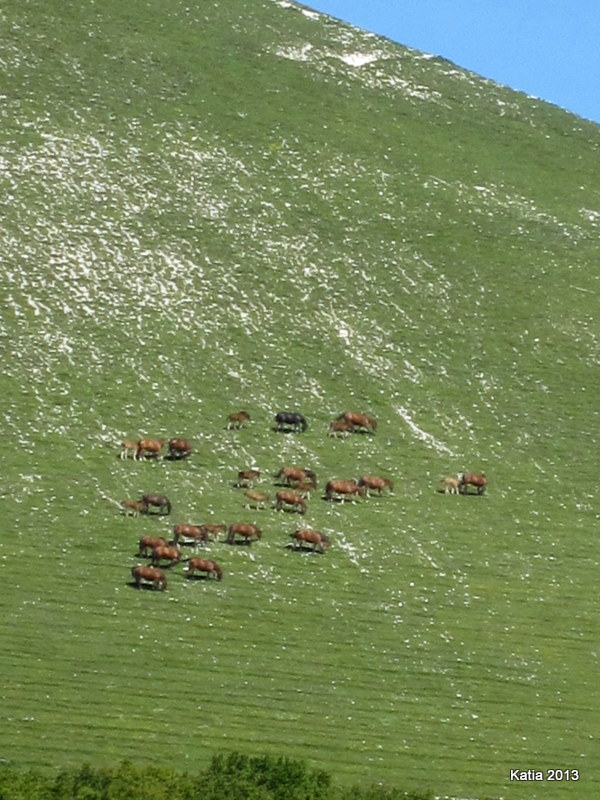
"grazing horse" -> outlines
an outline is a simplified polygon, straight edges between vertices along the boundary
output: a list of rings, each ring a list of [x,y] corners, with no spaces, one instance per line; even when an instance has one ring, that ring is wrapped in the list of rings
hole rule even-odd
[[[312,470],[291,466],[284,466],[274,476],[275,479],[281,478],[281,483],[291,486],[295,486],[306,481],[311,481],[311,488],[316,488],[317,482],[316,474]]]
[[[191,454],[192,448],[188,440],[184,438],[171,438],[168,444],[168,449],[169,459],[176,460],[188,458]]]
[[[253,538],[260,539],[262,535],[261,529],[257,526],[251,523],[236,522],[230,525],[228,530],[227,543],[232,544],[234,543],[236,534],[242,537],[242,540],[247,542],[249,546]]]
[[[208,573],[206,574],[209,579],[212,573],[218,581],[222,580],[222,570],[218,564],[214,561],[196,557],[189,559],[187,573],[190,578],[194,575],[196,571]]]
[[[236,430],[240,429],[244,427],[245,423],[250,421],[250,416],[248,412],[242,410],[242,411],[232,413],[228,416],[226,428],[229,430],[231,429]]]
[[[176,547],[181,539],[193,539],[195,544],[201,542],[205,545],[208,541],[208,532],[205,531],[202,526],[190,524],[177,524],[173,526],[173,543]]]
[[[151,559],[151,563],[154,565],[158,564],[161,560],[169,561],[172,565],[179,562],[181,558],[181,552],[177,546],[161,546],[156,547],[152,550]]]
[[[243,506],[248,509],[253,508],[258,510],[264,508],[269,499],[269,495],[263,492],[252,491],[248,491],[244,494],[248,501]]]
[[[451,476],[447,476],[440,479],[441,486],[440,491],[442,491],[446,494],[454,494],[459,495],[459,490],[460,484],[458,479]]]
[[[216,541],[218,534],[227,530],[227,526],[225,524],[211,523],[200,524],[200,528],[206,533],[207,539],[212,539],[210,540]]]
[[[168,515],[171,512],[172,508],[170,501],[164,494],[152,494],[144,494],[140,502],[143,504],[142,512],[147,514],[149,510],[149,506],[153,506],[159,509],[165,509],[164,513]]]
[[[122,500],[121,505],[125,516],[137,516],[144,511],[143,501],[129,500]]]
[[[325,499],[329,501],[333,500],[335,495],[340,499],[344,500],[348,498],[354,501],[355,496],[365,497],[366,493],[366,487],[359,485],[357,481],[353,479],[349,480],[341,480],[335,479],[330,481],[326,484],[325,493]]]
[[[276,492],[275,509],[278,511],[284,510],[284,505],[290,507],[290,510],[296,510],[302,514],[306,514],[306,503],[304,498],[299,493],[288,490],[284,490]]]
[[[331,437],[341,438],[345,438],[354,431],[354,427],[352,423],[339,419],[331,422],[328,429],[327,435]]]
[[[146,581],[151,583],[156,590],[167,590],[167,581],[163,571],[153,566],[136,566],[131,569],[132,576],[135,582],[136,588],[140,588],[142,581]]]
[[[124,440],[121,444],[120,460],[126,460],[131,455],[132,458],[135,459],[135,455],[137,450],[138,444],[137,440]]]
[[[377,491],[378,495],[382,496],[383,490],[387,488],[389,492],[393,492],[393,482],[387,478],[376,476],[363,476],[358,480],[358,485],[366,487],[368,497],[370,490]]]
[[[147,457],[158,458],[163,447],[164,443],[164,439],[140,439],[137,444],[137,448],[135,456],[135,460],[143,460]]]
[[[138,555],[141,557],[147,557],[155,548],[162,547],[167,547],[168,543],[166,539],[162,537],[149,536],[145,536],[139,539],[139,548]]]
[[[352,427],[352,431],[360,431],[374,433],[377,427],[377,422],[374,418],[367,415],[350,411],[348,411],[341,414],[337,419],[349,423]]]
[[[253,488],[254,482],[260,478],[260,471],[256,469],[252,468],[250,469],[240,470],[238,473],[238,477],[236,487],[241,488]]]
[[[467,494],[469,485],[476,487],[476,493],[481,496],[485,491],[487,484],[487,479],[484,473],[460,473],[458,476],[460,494]]]
[[[276,427],[277,431],[287,432],[292,431],[297,432],[301,431],[303,432],[307,430],[308,425],[303,415],[296,412],[278,412],[275,417]]]
[[[318,531],[310,529],[299,529],[290,535],[293,540],[293,545],[294,549],[302,549],[303,543],[311,544],[313,545],[312,550],[314,551],[318,549],[322,554],[330,547],[330,540],[326,535]]]

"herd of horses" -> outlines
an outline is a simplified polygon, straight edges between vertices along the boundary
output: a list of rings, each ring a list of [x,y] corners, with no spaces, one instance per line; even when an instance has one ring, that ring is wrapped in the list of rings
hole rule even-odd
[[[252,522],[236,522],[229,525],[214,522],[201,524],[181,523],[173,525],[171,540],[158,536],[142,536],[138,542],[138,557],[149,559],[149,564],[132,566],[131,573],[136,589],[145,586],[164,591],[168,586],[164,568],[183,562],[187,564],[187,575],[190,579],[200,574],[221,582],[224,572],[217,562],[211,559],[194,556],[184,559],[181,550],[182,545],[206,546],[211,542],[223,541],[228,544],[249,544],[262,538],[262,529]],[[254,488],[261,478],[261,471],[255,468],[239,469],[234,487],[246,490],[244,509],[265,510],[268,503],[276,511],[306,514],[308,497],[319,487],[315,470],[288,464],[272,475],[277,489],[271,502],[271,493]],[[326,480],[321,498],[329,502],[355,501],[375,495],[381,497],[393,493],[394,485],[389,478],[377,475],[364,475],[358,478]],[[130,457],[137,461],[162,457],[172,460],[188,459],[193,450],[188,439],[177,437],[168,440],[144,438],[122,441],[120,456],[123,460]],[[373,417],[348,410],[329,423],[328,436],[345,437],[353,433],[375,434],[377,422]],[[164,493],[144,493],[139,500],[124,500],[120,503],[125,516],[154,515],[170,515],[173,505]],[[484,473],[464,472],[442,478],[440,489],[444,494],[470,494],[472,488],[477,495],[485,494],[487,479]],[[292,549],[325,553],[332,543],[326,534],[308,527],[300,527],[290,534]],[[282,432],[305,432],[308,427],[305,417],[297,412],[277,412],[274,430]],[[226,424],[227,430],[240,430],[251,420],[248,411],[239,411],[229,415]],[[161,456],[166,443],[167,455]]]

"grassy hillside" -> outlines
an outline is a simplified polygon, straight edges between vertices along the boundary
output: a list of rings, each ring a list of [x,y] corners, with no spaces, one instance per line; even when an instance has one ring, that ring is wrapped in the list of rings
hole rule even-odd
[[[284,0],[230,0],[226,3],[9,1],[2,6],[1,189],[5,199],[1,254],[4,431],[1,644],[8,676],[1,695],[0,758],[26,765],[106,764],[122,758],[197,766],[222,747],[300,757],[344,783],[382,783],[458,797],[520,796],[509,769],[579,769],[580,781],[527,785],[529,798],[596,797],[600,778],[594,758],[598,728],[597,570],[598,287],[597,244],[600,215],[599,128],[572,115]],[[297,515],[243,509],[243,492],[232,487],[239,469],[255,465],[262,470],[261,488],[274,492],[272,475],[284,464],[308,465],[324,481],[376,472],[394,480],[394,495],[342,506],[311,496],[305,522],[329,534],[334,544],[324,557],[286,548]],[[212,543],[209,554],[223,566],[224,582],[188,581],[182,565],[170,570],[167,594],[133,590],[129,583],[139,535],[168,532],[173,522],[256,520],[265,534],[251,549]],[[119,461],[119,441],[140,436],[189,436],[195,452],[187,463]],[[175,506],[170,519],[121,517],[116,502],[146,491],[166,491]],[[367,412],[379,419],[378,433],[337,441],[326,436],[327,422],[347,408]],[[485,470],[491,484],[485,497],[445,497],[437,491],[440,476],[464,470]],[[274,433],[275,412],[300,409],[310,423],[306,434]],[[224,430],[228,412],[247,408],[253,423],[239,433]]]

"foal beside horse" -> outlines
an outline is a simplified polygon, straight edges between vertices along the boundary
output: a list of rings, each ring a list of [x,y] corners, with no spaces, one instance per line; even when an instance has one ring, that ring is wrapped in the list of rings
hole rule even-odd
[[[245,423],[250,421],[250,416],[248,412],[242,410],[242,411],[231,413],[228,417],[227,422],[226,429],[231,430],[238,430],[244,427]]]

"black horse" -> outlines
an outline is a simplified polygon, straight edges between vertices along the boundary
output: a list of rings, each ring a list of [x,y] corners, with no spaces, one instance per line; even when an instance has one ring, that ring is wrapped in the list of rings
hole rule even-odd
[[[303,415],[296,412],[278,412],[275,417],[276,426],[274,430],[285,432],[294,431],[292,432],[306,431],[308,425]]]

